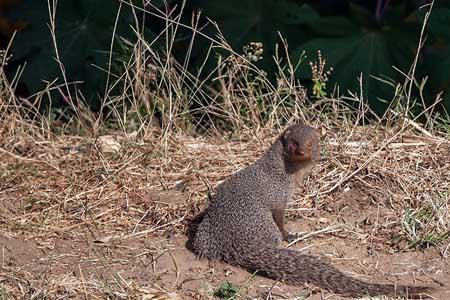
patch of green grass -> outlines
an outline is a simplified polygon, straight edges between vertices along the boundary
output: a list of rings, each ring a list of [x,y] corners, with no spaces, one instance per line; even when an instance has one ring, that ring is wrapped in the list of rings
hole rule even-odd
[[[5,300],[10,299],[8,294],[4,287],[2,286],[0,286],[0,300]]]
[[[20,162],[8,166],[7,171],[9,171],[9,175],[13,175],[28,176],[34,177],[39,175],[39,170],[34,166],[33,165]]]
[[[404,214],[402,222],[402,226],[408,237],[408,248],[427,248],[433,245],[438,245],[450,237],[449,220],[448,215],[444,215],[447,210],[445,208],[446,199],[448,199],[448,195],[444,193],[438,195],[433,202],[427,202],[425,205],[414,211],[409,208],[406,208]]]
[[[214,296],[223,299],[233,299],[237,294],[239,290],[237,287],[236,287],[231,283],[227,281],[227,282],[222,283],[220,287],[214,292]]]

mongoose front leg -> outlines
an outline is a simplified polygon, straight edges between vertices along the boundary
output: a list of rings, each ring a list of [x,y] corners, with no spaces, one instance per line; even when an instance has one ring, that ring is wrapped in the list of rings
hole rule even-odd
[[[272,214],[273,218],[279,229],[282,234],[283,240],[286,241],[290,242],[294,240],[298,237],[298,234],[293,233],[289,233],[284,227],[284,209],[273,209]]]

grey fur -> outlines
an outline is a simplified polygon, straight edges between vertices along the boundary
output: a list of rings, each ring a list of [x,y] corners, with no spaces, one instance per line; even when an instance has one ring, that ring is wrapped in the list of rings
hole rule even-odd
[[[294,250],[277,248],[278,244],[289,236],[281,224],[277,224],[275,217],[276,212],[284,212],[287,201],[291,199],[297,183],[302,181],[303,176],[319,158],[320,152],[319,137],[313,128],[305,125],[294,125],[284,131],[260,159],[253,164],[232,175],[217,188],[203,219],[198,228],[193,243],[193,250],[198,256],[212,260],[220,260],[252,270],[258,270],[271,278],[294,284],[312,283],[341,295],[355,297],[384,295],[426,299],[421,294],[431,290],[427,287],[411,287],[388,284],[375,284],[367,283],[344,274],[322,258],[304,254]],[[298,151],[303,151],[300,156]]]

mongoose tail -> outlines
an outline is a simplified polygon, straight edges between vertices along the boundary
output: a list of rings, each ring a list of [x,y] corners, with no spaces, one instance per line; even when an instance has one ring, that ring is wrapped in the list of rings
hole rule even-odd
[[[310,255],[302,254],[295,250],[277,248],[274,246],[261,245],[241,244],[238,251],[239,255],[234,262],[247,269],[260,271],[269,277],[289,284],[293,284],[297,285],[307,283],[311,283],[317,286],[328,290],[345,297],[381,296],[381,295],[397,297],[403,297],[407,299],[432,299],[428,293],[432,292],[433,288],[422,286],[407,286],[391,284],[376,284],[368,283],[344,274],[322,258]]]

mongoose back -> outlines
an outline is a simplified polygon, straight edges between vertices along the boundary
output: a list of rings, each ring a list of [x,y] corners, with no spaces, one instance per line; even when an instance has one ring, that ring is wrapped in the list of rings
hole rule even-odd
[[[287,240],[292,237],[284,228],[284,212],[287,202],[292,196],[297,183],[301,181],[304,175],[320,157],[319,137],[314,128],[304,125],[294,125],[287,128],[276,140],[260,159],[253,164],[232,175],[217,187],[202,221],[199,225],[192,244],[194,252],[200,257],[212,260],[221,260],[254,271],[256,270],[271,278],[283,281],[289,284],[301,284],[309,282],[343,296],[350,297],[375,296],[382,295],[412,298],[427,298],[423,294],[431,290],[427,287],[410,287],[391,284],[376,284],[368,283],[344,274],[322,258],[305,254],[289,249],[277,248],[277,244],[283,240]]]

